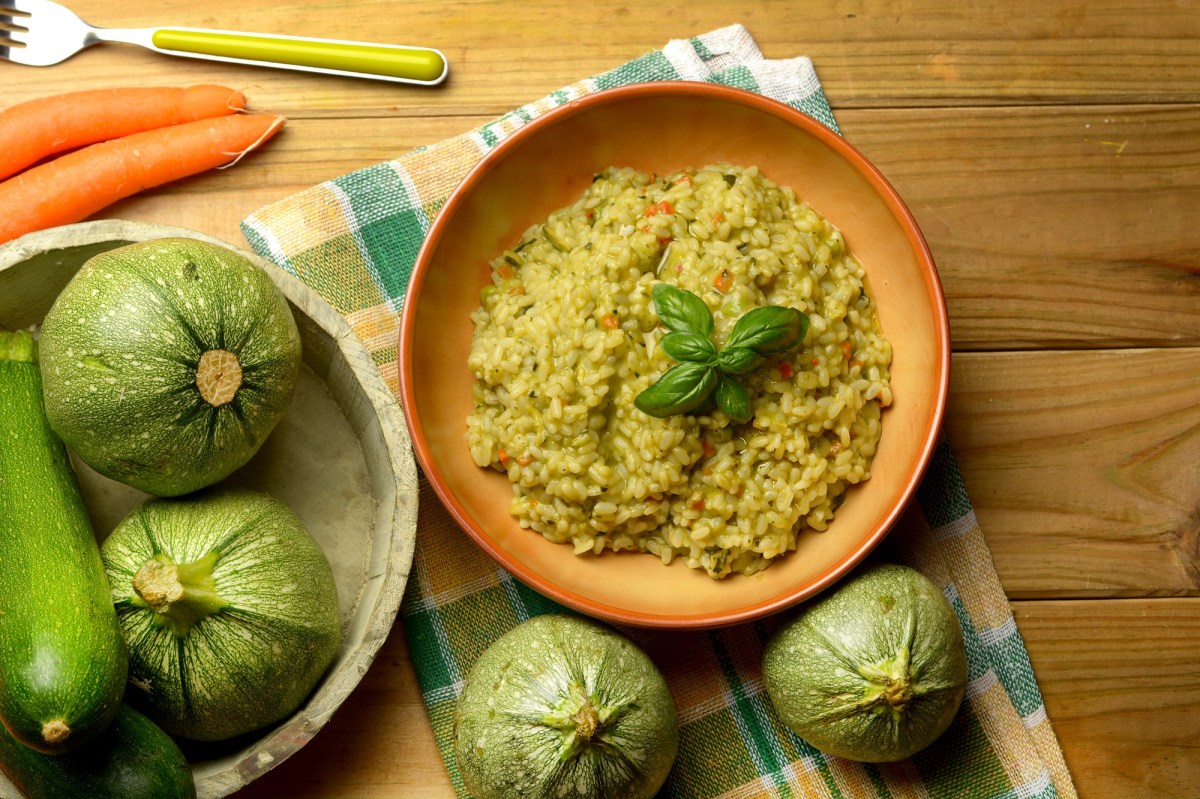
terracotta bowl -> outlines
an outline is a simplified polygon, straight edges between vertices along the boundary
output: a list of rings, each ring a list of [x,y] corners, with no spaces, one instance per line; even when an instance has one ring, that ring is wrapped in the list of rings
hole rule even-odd
[[[659,83],[633,86],[591,95],[528,123],[504,141],[477,166],[441,210],[418,257],[400,325],[400,379],[402,403],[417,458],[442,502],[465,531],[503,567],[537,591],[578,611],[617,623],[674,628],[722,626],[772,613],[811,596],[837,581],[881,541],[911,498],[933,450],[944,409],[948,383],[949,335],[944,299],[931,255],[908,209],[878,170],[839,136],[802,113],[759,95],[726,87],[691,83]],[[893,405],[884,412],[882,438],[867,482],[852,488],[827,531],[802,533],[796,550],[761,573],[716,581],[678,561],[665,567],[657,557],[634,553],[575,556],[569,546],[552,544],[535,532],[520,528],[508,512],[512,489],[505,475],[475,466],[467,447],[465,420],[472,408],[472,377],[466,365],[473,330],[468,316],[479,304],[479,289],[489,283],[489,260],[518,241],[523,231],[579,197],[597,172],[609,166],[629,166],[662,174],[716,162],[756,166],[775,183],[790,187],[843,231],[848,248],[865,266],[885,333],[893,343]]]
[[[303,350],[301,373],[294,402],[255,457],[225,481],[264,491],[289,504],[322,547],[333,568],[342,618],[343,642],[334,663],[302,706],[281,722],[237,738],[210,744],[180,742],[192,767],[199,799],[218,799],[233,793],[300,750],[322,727],[360,681],[394,624],[412,561],[416,536],[417,471],[398,405],[371,358],[343,318],[296,278],[253,254],[241,253],[265,270],[287,298],[300,331]],[[63,288],[89,257],[131,242],[174,236],[191,237],[234,249],[232,245],[188,229],[120,220],[102,220],[32,233],[0,246],[0,330],[36,328]],[[147,495],[102,476],[74,458],[83,497],[100,541]],[[16,796],[14,788],[0,774],[0,797]]]

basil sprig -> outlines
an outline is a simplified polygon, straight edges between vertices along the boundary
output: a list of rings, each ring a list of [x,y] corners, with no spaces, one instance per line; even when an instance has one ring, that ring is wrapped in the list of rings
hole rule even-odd
[[[737,320],[726,344],[726,348],[745,347],[760,355],[784,352],[798,345],[807,333],[808,319],[806,315],[792,308],[780,306],[765,306],[751,310]]]
[[[719,350],[711,339],[713,317],[704,301],[694,293],[660,282],[651,289],[653,302],[660,321],[669,331],[658,343],[668,356],[679,362],[635,398],[635,406],[649,415],[660,418],[689,412],[702,407],[715,395],[716,405],[737,424],[747,422],[752,416],[748,392],[735,376],[747,374],[762,363],[764,355],[781,353],[796,347],[803,341],[809,326],[808,317],[797,309],[780,306],[766,306],[751,310],[737,320],[724,349]]]
[[[659,380],[635,397],[635,405],[649,415],[661,417],[685,413],[696,408],[704,402],[718,385],[720,377],[719,370],[705,363],[685,361],[670,368]]]
[[[665,283],[658,283],[652,289],[653,304],[661,322],[670,331],[693,334],[705,337],[710,336],[713,328],[713,317],[704,301],[696,294]]]

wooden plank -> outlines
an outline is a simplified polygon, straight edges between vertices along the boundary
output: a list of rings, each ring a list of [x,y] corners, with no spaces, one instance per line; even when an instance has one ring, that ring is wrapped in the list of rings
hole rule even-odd
[[[267,106],[284,113],[312,115],[423,115],[443,112],[497,114],[584,77],[606,71],[675,39],[694,36],[738,21],[747,26],[768,58],[804,56],[813,58],[831,99],[837,107],[1136,102],[1196,102],[1200,97],[1200,16],[1190,4],[1137,0],[1013,1],[1005,4],[892,2],[888,0],[857,0],[833,4],[773,0],[738,5],[734,12],[724,0],[693,0],[666,13],[660,4],[619,5],[548,0],[521,3],[469,2],[450,4],[428,0],[359,2],[349,14],[342,4],[312,0],[248,5],[240,0],[164,0],[151,6],[137,0],[74,0],[70,6],[87,20],[112,28],[164,25],[216,27],[323,37],[379,40],[441,48],[451,61],[451,79],[445,87],[433,90],[291,73],[172,58],[117,45],[93,48],[57,67],[6,79],[5,104],[85,85],[166,84],[218,82],[253,91]]]
[[[1200,211],[1200,106],[1144,106],[843,112],[839,116],[845,135],[887,175],[907,202],[931,247],[945,287],[955,349],[1163,346],[1200,344]]]
[[[1200,778],[1200,600],[1192,599],[1031,602],[1014,602],[1014,614],[1027,646],[1049,715],[1081,799],[1152,797],[1159,799],[1194,799]]]
[[[846,110],[838,115],[847,138],[872,159],[905,198],[933,250],[947,295],[954,345],[959,350],[1079,347],[1194,346],[1200,343],[1200,194],[1200,106],[1147,106],[1131,109],[1106,107],[1084,108]],[[251,154],[233,169],[209,173],[120,202],[99,215],[190,226],[242,244],[238,222],[252,211],[315,184],[469,130],[489,118],[456,116],[367,120],[297,119],[262,150]]]
[[[969,494],[1004,586],[1012,598],[1200,595],[1200,377],[1200,348],[1181,349],[961,354],[954,356],[947,427]]]
[[[1200,599],[1015,602],[1014,611],[1037,675],[1049,715],[1082,799],[1124,799],[1139,796],[1186,799],[1200,780]],[[317,799],[337,795],[368,799],[399,796],[414,799],[449,799],[454,796],[434,741],[403,638],[403,629],[398,624],[360,686],[306,749],[236,795],[243,799],[289,796],[295,799]],[[1129,629],[1155,630],[1155,635],[1129,636]]]

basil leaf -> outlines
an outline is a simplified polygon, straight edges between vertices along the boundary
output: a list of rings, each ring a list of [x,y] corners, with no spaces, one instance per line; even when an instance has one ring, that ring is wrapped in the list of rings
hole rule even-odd
[[[715,395],[718,407],[736,423],[748,422],[752,415],[748,395],[741,383],[734,378],[727,375],[722,375],[716,388]]]
[[[719,354],[717,360],[717,364],[724,373],[730,375],[742,375],[756,368],[764,359],[753,350],[744,346],[725,347]]]
[[[760,355],[783,352],[796,346],[802,342],[808,330],[809,322],[808,317],[797,309],[781,306],[766,306],[751,310],[738,319],[726,343],[726,347],[748,347]]]
[[[655,383],[640,393],[635,399],[635,406],[646,414],[660,418],[672,415],[685,413],[699,406],[707,399],[719,382],[719,370],[707,364],[685,362],[672,367]]]
[[[701,298],[692,292],[664,283],[657,283],[652,290],[652,297],[655,308],[661,322],[671,331],[691,333],[706,337],[710,336],[713,326],[713,317],[707,306]]]
[[[712,365],[717,358],[717,351],[715,346],[708,337],[686,332],[669,332],[660,339],[659,345],[664,352],[674,360],[701,363]]]

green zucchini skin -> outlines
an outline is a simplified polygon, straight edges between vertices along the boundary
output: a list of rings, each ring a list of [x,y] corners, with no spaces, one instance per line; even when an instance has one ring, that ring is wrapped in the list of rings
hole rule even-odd
[[[289,304],[264,270],[239,253],[215,244],[187,238],[164,238],[129,244],[89,259],[59,295],[43,321],[40,347],[46,409],[52,428],[82,460],[102,475],[158,496],[179,496],[218,482],[246,463],[259,449],[292,402],[300,368],[301,340]],[[230,377],[220,399],[204,392],[205,376],[234,370],[207,366],[217,354],[235,363],[237,378]]]
[[[90,799],[194,799],[196,792],[192,772],[178,745],[164,732],[139,712],[122,704],[113,722],[100,736],[72,752],[62,755],[49,755],[30,750],[0,728],[0,766],[14,786],[30,799],[57,799],[63,797],[86,797]]]
[[[949,727],[962,702],[968,678],[964,641],[955,611],[940,589],[920,572],[899,564],[877,563],[860,567],[831,590],[805,605],[773,634],[764,651],[762,669],[765,688],[781,720],[809,744],[827,754],[863,762],[893,762],[911,756],[932,743]]]
[[[113,531],[101,548],[119,621],[130,652],[130,695],[142,697],[146,714],[173,737],[215,742],[251,731],[286,718],[307,699],[336,656],[342,639],[337,589],[329,559],[288,505],[260,491],[218,485],[184,497],[149,499],[133,510]],[[142,579],[151,563],[169,562],[182,592],[165,604],[151,605],[149,589]]]
[[[452,743],[459,772],[470,794],[478,799],[647,799],[656,795],[667,778],[678,751],[678,719],[669,686],[650,658],[635,643],[610,627],[576,616],[545,614],[532,617],[493,642],[472,665],[455,708]]]
[[[50,429],[43,408],[35,345],[29,333],[0,333],[0,554],[0,714],[0,719],[16,739],[27,746],[52,754],[71,750],[106,727],[118,711],[127,677],[127,655],[94,534],[64,445]]]

